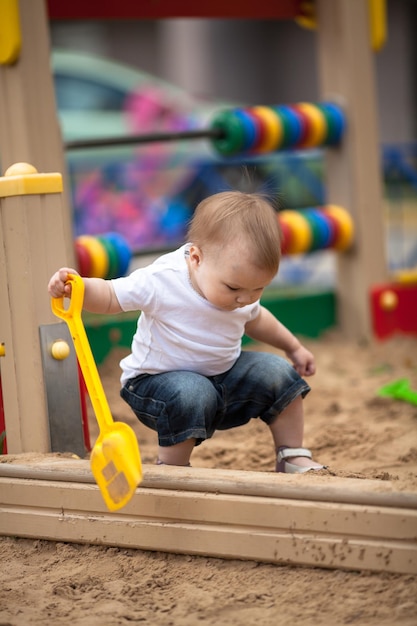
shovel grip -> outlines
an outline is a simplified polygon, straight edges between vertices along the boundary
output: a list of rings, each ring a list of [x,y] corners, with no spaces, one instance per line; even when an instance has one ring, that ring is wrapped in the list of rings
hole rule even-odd
[[[67,283],[71,283],[72,287],[71,292],[71,296],[68,307],[65,307],[65,298],[64,296],[53,298],[51,300],[51,305],[53,313],[58,317],[68,322],[68,320],[78,315],[81,319],[81,313],[83,305],[85,288],[83,279],[77,275],[69,273],[68,276]]]
[[[85,330],[81,315],[84,297],[84,281],[80,276],[73,274],[68,274],[68,278],[67,283],[71,283],[72,287],[69,305],[66,309],[64,303],[64,297],[52,298],[51,303],[52,310],[55,315],[66,321],[72,337],[76,354],[101,433],[109,429],[114,423],[105,395]]]

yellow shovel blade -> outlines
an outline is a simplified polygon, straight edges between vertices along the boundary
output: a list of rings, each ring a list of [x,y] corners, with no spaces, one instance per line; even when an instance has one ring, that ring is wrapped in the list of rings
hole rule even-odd
[[[109,510],[116,510],[126,505],[133,495],[142,478],[142,472],[141,461],[136,437],[133,431],[126,423],[114,423],[114,425],[103,434],[100,434],[92,450],[90,459],[91,469],[104,500]]]

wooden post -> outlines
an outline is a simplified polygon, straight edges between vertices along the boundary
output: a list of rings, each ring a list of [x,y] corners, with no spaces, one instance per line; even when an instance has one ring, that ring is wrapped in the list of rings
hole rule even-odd
[[[61,174],[38,174],[36,168],[26,165],[22,168],[9,168],[8,175],[1,179],[0,204],[0,344],[4,343],[4,355],[0,361],[8,452],[49,451],[50,445],[39,337],[39,326],[56,320],[51,313],[46,286],[50,275],[61,265],[74,266],[74,252],[69,199],[63,191]],[[4,169],[14,163],[33,163],[40,172],[65,172],[63,145],[57,115],[53,83],[50,67],[50,45],[48,17],[44,0],[18,0],[12,5],[0,4],[0,21],[5,32],[10,35],[9,47],[2,41],[0,47],[0,83],[1,103],[0,110],[1,162]]]
[[[351,212],[355,225],[355,245],[351,251],[339,255],[337,292],[338,300],[338,317],[342,331],[348,338],[365,339],[371,337],[370,287],[387,279],[387,267],[385,255],[382,180],[380,160],[380,148],[377,128],[378,112],[369,25],[368,4],[365,0],[318,0],[317,5],[319,35],[318,40],[319,71],[321,100],[338,100],[345,108],[348,126],[340,148],[329,150],[326,156],[326,184],[328,191],[328,202],[341,205]]]
[[[48,17],[45,0],[18,0],[18,6],[21,46],[20,53],[14,62],[0,64],[0,92],[1,96],[0,117],[0,134],[1,140],[0,155],[3,171],[12,163],[25,162],[33,164],[39,172],[61,172],[66,181],[66,170],[63,145],[57,114],[50,59],[50,42]],[[64,247],[69,264],[73,267],[74,257],[70,204],[67,195],[68,185],[64,185],[64,191],[60,203],[64,228],[63,238],[60,245]],[[7,19],[6,9],[0,4],[0,22]]]
[[[5,176],[0,179],[0,341],[4,346],[4,355],[0,361],[8,452],[13,453],[33,451],[46,452],[50,450],[49,430],[39,333],[39,326],[57,321],[52,313],[47,288],[48,279],[57,268],[67,263],[66,252],[63,245],[64,233],[62,198],[62,179],[60,174],[38,174],[34,168],[27,164],[17,164],[8,169]]]

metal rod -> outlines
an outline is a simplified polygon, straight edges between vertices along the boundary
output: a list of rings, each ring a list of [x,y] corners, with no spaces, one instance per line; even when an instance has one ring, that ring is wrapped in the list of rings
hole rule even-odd
[[[199,129],[197,130],[192,130],[169,132],[153,133],[120,137],[112,137],[96,139],[80,140],[69,141],[65,143],[65,149],[69,150],[116,146],[120,145],[132,145],[150,143],[199,139],[203,138],[208,139],[220,139],[225,134],[219,129]]]

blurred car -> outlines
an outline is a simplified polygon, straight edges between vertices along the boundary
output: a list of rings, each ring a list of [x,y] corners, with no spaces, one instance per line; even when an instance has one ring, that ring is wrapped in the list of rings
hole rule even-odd
[[[222,158],[211,148],[210,140],[194,139],[185,141],[166,142],[152,141],[145,144],[67,149],[67,159],[72,198],[74,237],[84,234],[97,235],[115,230],[126,238],[135,253],[157,252],[175,247],[184,240],[188,222],[197,203],[210,194],[230,188],[266,192],[283,200],[286,206],[299,205],[300,201],[306,206],[322,202],[321,161],[311,154],[307,159],[276,154],[259,157]],[[182,90],[156,77],[105,59],[74,51],[54,50],[51,59],[58,112],[64,143],[86,140],[208,128],[213,113],[227,105],[223,102],[203,102],[195,100]],[[305,184],[299,182],[304,174]]]

